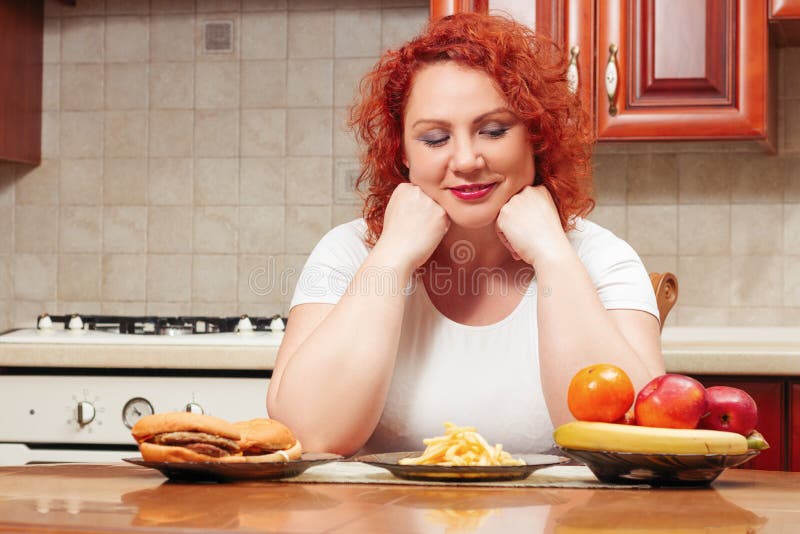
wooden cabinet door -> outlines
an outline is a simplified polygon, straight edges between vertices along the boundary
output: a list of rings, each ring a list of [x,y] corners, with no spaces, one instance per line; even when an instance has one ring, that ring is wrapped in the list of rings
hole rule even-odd
[[[789,469],[792,471],[800,471],[800,382],[793,382],[790,386],[790,392],[789,449],[788,453],[789,459]]]
[[[584,108],[591,117],[595,117],[595,108],[594,86],[596,63],[594,45],[596,36],[595,19],[595,0],[565,0],[564,7],[564,50],[569,59],[568,76],[572,89],[579,93]]]
[[[786,18],[790,19],[795,18],[800,18],[800,0],[770,0],[770,16],[773,18]]]
[[[697,379],[707,387],[721,385],[740,388],[752,396],[757,404],[759,417],[757,429],[770,444],[770,448],[766,450],[750,461],[740,467],[749,469],[778,470],[786,470],[786,415],[784,407],[785,391],[785,381],[780,378],[771,379],[767,378],[752,379],[740,377],[698,376]]]
[[[451,14],[463,12],[486,12],[488,0],[430,0],[429,9],[429,16],[430,20],[435,20]]]
[[[769,56],[766,0],[597,0],[597,34],[595,86],[597,134],[599,139],[766,139],[772,125],[767,107],[770,97],[768,74]]]
[[[800,0],[771,0],[769,17],[771,30],[774,41],[778,46],[791,46],[795,47],[800,46]]]
[[[41,156],[41,118],[43,43],[43,1],[12,0],[0,2],[0,159],[25,163],[38,164]]]

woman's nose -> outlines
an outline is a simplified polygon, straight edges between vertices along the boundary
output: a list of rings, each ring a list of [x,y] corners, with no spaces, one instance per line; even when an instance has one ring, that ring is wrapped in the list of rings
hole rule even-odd
[[[466,173],[472,172],[482,167],[485,163],[483,157],[475,148],[471,142],[466,142],[456,143],[456,148],[451,159],[451,170],[455,172]]]

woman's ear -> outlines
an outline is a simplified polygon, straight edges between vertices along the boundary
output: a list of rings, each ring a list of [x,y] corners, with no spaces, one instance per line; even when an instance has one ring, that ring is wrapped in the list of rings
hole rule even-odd
[[[403,168],[402,166],[401,172],[404,177],[409,181],[410,171],[408,160],[404,152],[401,152],[401,161]]]

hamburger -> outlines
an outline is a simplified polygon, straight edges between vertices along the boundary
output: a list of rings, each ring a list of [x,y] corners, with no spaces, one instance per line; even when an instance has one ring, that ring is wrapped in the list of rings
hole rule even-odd
[[[166,412],[143,417],[133,426],[131,433],[138,445],[144,461],[161,462],[212,462],[229,461],[241,456],[241,450],[238,443],[241,437],[238,428],[227,421],[213,416],[186,412]]]
[[[299,459],[302,453],[301,444],[287,427],[279,422],[268,418],[260,418],[234,423],[213,416],[186,412],[166,412],[143,417],[132,428],[131,433],[138,445],[144,460],[152,462],[282,462]]]
[[[265,418],[257,418],[249,420],[237,422],[232,425],[241,433],[238,445],[243,454],[239,461],[254,462],[279,462],[300,459],[302,452],[302,447],[299,441],[295,438],[290,429],[276,420]]]

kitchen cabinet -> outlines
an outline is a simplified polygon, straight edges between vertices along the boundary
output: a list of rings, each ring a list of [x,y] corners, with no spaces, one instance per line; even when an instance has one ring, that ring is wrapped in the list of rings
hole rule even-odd
[[[0,160],[36,164],[40,163],[41,147],[41,114],[43,47],[43,2],[26,0],[1,0],[0,5]]]
[[[769,16],[771,29],[776,43],[780,46],[800,46],[800,0],[770,0],[770,12]]]
[[[775,139],[774,88],[774,59],[770,52],[765,0],[600,0],[567,0],[568,12],[576,11],[576,17],[568,16],[566,24],[579,20],[579,29],[568,28],[565,34],[574,39],[566,43],[570,49],[575,43],[581,48],[584,62],[592,61],[594,70],[582,78],[581,93],[586,101],[591,97],[598,139],[615,140],[647,139],[758,139],[768,143]],[[585,24],[590,15],[595,22],[594,26]],[[586,54],[596,41],[594,54]]]
[[[789,432],[796,433],[795,426],[791,425],[785,407],[787,393],[786,380],[779,377],[761,377],[753,378],[734,376],[694,376],[707,387],[721,385],[740,388],[752,396],[758,407],[758,414],[759,418],[757,428],[769,443],[771,447],[740,467],[750,469],[785,470],[790,467],[787,461],[789,452],[786,445]],[[800,456],[796,450],[792,461],[796,467],[800,462]],[[800,390],[794,391],[798,384],[794,384],[792,391],[796,398]],[[798,413],[795,423],[800,422],[800,413]]]
[[[430,5],[430,18],[433,20],[456,13],[463,12],[486,12],[488,0],[431,0]]]
[[[771,17],[778,18],[783,18],[790,19],[795,18],[800,19],[800,0],[771,0],[770,13]]]
[[[800,381],[793,381],[790,386],[790,416],[789,427],[790,431],[789,440],[790,471],[800,471]]]
[[[548,34],[562,45],[569,59],[569,77],[579,93],[586,109],[594,118],[596,134],[599,140],[758,140],[774,151],[776,123],[775,109],[775,55],[769,44],[767,0],[547,0],[491,2],[487,4],[488,11],[511,4],[514,8],[505,10],[520,20],[535,20],[537,30]],[[441,2],[431,1],[432,8]]]

